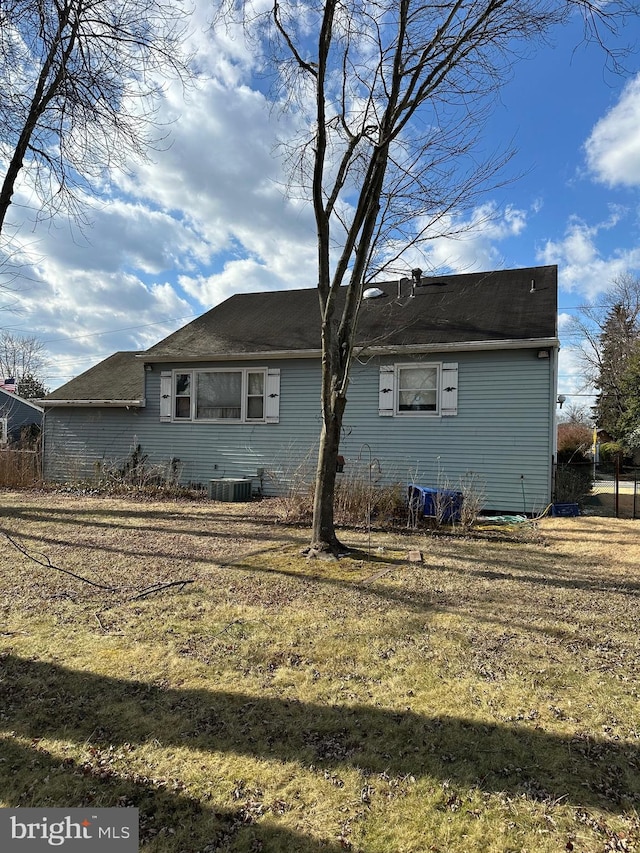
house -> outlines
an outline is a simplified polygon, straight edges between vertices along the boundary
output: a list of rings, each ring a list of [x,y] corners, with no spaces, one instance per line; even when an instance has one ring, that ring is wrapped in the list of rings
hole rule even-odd
[[[471,472],[483,485],[488,509],[515,512],[541,512],[551,500],[552,465],[556,447],[557,357],[557,267],[547,266],[379,283],[364,293],[339,453],[345,458],[345,476],[369,455],[380,465],[382,482],[416,483],[425,486],[454,485]],[[313,474],[320,426],[320,322],[316,289],[236,294],[144,352],[120,352],[45,397],[45,478],[58,480],[90,476],[95,468],[112,460],[124,460],[136,447],[151,462],[178,471],[182,481],[206,484],[214,478],[249,477],[266,495],[287,489],[302,473]]]
[[[24,439],[28,440],[34,438],[40,431],[43,415],[43,409],[31,400],[27,400],[10,391],[0,388],[0,447],[4,448],[17,443]]]

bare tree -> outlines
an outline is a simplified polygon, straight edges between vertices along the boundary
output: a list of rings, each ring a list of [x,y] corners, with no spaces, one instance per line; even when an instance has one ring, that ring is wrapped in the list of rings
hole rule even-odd
[[[0,335],[0,379],[12,378],[17,388],[18,395],[27,399],[38,399],[46,396],[48,390],[40,377],[47,366],[48,361],[45,354],[45,345],[35,336],[22,336],[16,335],[4,330]]]
[[[0,333],[0,378],[13,378],[18,384],[29,376],[29,382],[34,383],[47,365],[47,360],[45,354],[45,345],[35,336],[22,337],[5,331]]]
[[[53,211],[65,206],[75,216],[80,214],[79,193],[114,168],[125,168],[131,154],[142,155],[153,141],[157,101],[163,79],[176,75],[186,80],[189,76],[182,48],[186,19],[179,0],[3,0],[0,10],[0,161],[5,168],[0,189],[0,235],[6,224],[6,218],[21,170],[27,172],[30,189],[36,193],[42,210]]]
[[[588,406],[583,404],[573,402],[562,408],[558,416],[558,422],[564,424],[578,425],[593,429],[593,417]]]
[[[384,269],[390,271],[407,248],[439,235],[455,233],[455,214],[493,181],[508,154],[486,155],[479,143],[485,111],[519,56],[574,14],[583,14],[586,37],[600,41],[621,22],[621,15],[632,11],[625,2],[602,3],[578,0],[448,0],[432,5],[415,0],[274,0],[267,12],[254,11],[247,0],[220,0],[223,14],[237,14],[263,38],[272,40],[277,70],[287,98],[307,132],[292,160],[303,194],[312,201],[317,231],[318,290],[322,333],[321,433],[316,478],[312,546],[324,549],[340,549],[334,527],[333,504],[338,451],[349,380],[349,370],[364,285]]]

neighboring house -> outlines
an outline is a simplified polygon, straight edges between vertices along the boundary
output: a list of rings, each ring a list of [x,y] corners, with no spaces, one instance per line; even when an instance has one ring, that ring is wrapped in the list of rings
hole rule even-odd
[[[555,455],[557,382],[557,267],[545,267],[423,278],[417,287],[408,280],[377,284],[362,304],[340,452],[345,458],[345,476],[362,469],[362,460],[374,459],[381,469],[380,482],[455,487],[459,479],[472,472],[484,486],[487,508],[500,511],[541,512],[551,500],[552,463]],[[312,479],[320,427],[320,318],[316,289],[237,294],[142,353],[120,352],[45,397],[45,478],[59,480],[91,475],[97,466],[127,457],[136,447],[152,462],[180,471],[181,481],[205,484],[214,477],[250,477],[267,494],[287,489],[303,475]]]
[[[19,442],[23,437],[27,439],[39,431],[42,424],[43,410],[40,406],[31,401],[20,397],[16,394],[0,388],[0,447],[5,447]]]

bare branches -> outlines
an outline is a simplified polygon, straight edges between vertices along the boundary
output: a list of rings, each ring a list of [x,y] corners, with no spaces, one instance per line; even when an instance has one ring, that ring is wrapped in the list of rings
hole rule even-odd
[[[111,592],[118,591],[115,587],[99,583],[83,576],[77,574],[67,569],[54,565],[49,558],[43,555],[35,555],[30,552],[5,531],[0,531],[10,544],[24,556],[39,565],[67,575],[76,579],[93,587]]]
[[[36,378],[46,366],[47,361],[44,355],[45,345],[35,336],[20,336],[3,330],[0,334],[0,378],[13,377],[18,381],[28,375]]]
[[[45,568],[62,573],[99,590],[112,593],[122,592],[122,588],[100,583],[52,563],[49,557],[44,555],[31,553],[20,543],[4,530],[0,530],[0,534],[20,553],[29,560]],[[177,587],[181,591],[189,584],[195,583],[193,579],[181,579],[176,581],[158,582],[146,587],[132,596],[128,597],[126,601],[134,601],[141,600],[152,595],[156,595]],[[98,614],[95,614],[99,622]]]
[[[132,601],[140,600],[149,596],[154,595],[175,587],[179,587],[179,591],[182,591],[186,585],[194,583],[194,580],[190,579],[184,579],[182,580],[167,582],[158,582],[144,589],[139,593],[131,597],[129,600]]]
[[[78,192],[113,168],[125,169],[130,155],[142,156],[156,141],[157,99],[164,80],[177,77],[186,83],[191,75],[183,49],[186,19],[180,0],[10,0],[4,5],[0,41],[0,152],[8,162],[0,190],[0,233],[10,206],[19,173],[24,168],[45,212],[65,208],[74,216],[80,211]]]

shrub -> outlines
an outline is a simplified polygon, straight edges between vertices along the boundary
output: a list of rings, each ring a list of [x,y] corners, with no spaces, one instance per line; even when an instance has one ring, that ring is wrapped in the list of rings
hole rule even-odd
[[[564,453],[558,453],[558,465],[556,469],[554,488],[554,501],[558,503],[582,503],[592,490],[594,481],[593,468],[593,463],[588,457],[578,451],[571,453],[564,451]]]

